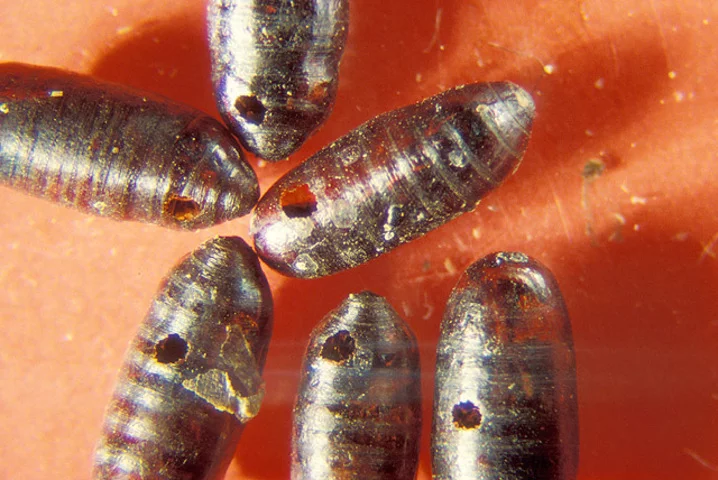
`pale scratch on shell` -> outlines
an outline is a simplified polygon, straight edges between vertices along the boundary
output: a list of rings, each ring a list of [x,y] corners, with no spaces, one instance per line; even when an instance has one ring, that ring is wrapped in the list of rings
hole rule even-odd
[[[718,241],[718,232],[716,232],[710,239],[707,244],[703,245],[702,251],[698,259],[698,263],[702,263],[705,258],[709,257],[715,259],[716,257],[716,252],[713,251],[713,247],[715,246]]]
[[[715,465],[709,462],[694,451],[688,448],[683,448],[683,452],[695,460],[701,465],[710,470],[718,473],[718,466]]]
[[[551,181],[551,190],[557,210],[560,219],[563,227],[563,229],[569,243],[572,243],[572,240],[568,226],[567,221],[565,217],[560,199],[555,190],[553,183]]]
[[[423,51],[425,54],[429,52],[436,43],[438,39],[441,22],[443,12],[443,8],[438,8],[436,13],[434,30],[431,38],[428,45]]]

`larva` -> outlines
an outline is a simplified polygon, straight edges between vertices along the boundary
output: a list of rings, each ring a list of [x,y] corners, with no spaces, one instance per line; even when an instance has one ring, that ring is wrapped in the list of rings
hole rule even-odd
[[[450,296],[442,323],[437,351],[432,442],[433,478],[443,480],[483,479],[542,480],[575,480],[577,471],[579,449],[576,370],[570,321],[558,285],[549,270],[524,254],[502,252],[490,255],[470,266],[460,279]]]
[[[527,92],[512,83],[485,83],[468,85],[450,90],[416,104],[378,116],[326,147],[278,180],[262,197],[252,215],[250,231],[258,254],[269,266],[286,275],[305,278],[321,277],[360,265],[400,245],[423,235],[465,212],[473,210],[484,196],[494,189],[518,167],[528,142],[534,114],[534,103]]]
[[[253,154],[268,160],[284,159],[298,149],[305,141],[329,116],[337,92],[339,65],[347,35],[349,19],[349,0],[210,0],[208,8],[208,31],[212,64],[212,77],[218,108],[227,124],[235,131],[243,144]]]
[[[121,220],[136,220],[174,228],[195,229],[211,226],[247,214],[259,197],[257,179],[230,133],[218,122],[204,113],[166,99],[81,75],[52,68],[13,63],[0,64],[0,183],[86,212]]]
[[[272,328],[272,299],[266,279],[251,248],[238,237],[218,237],[205,243],[181,261],[167,276],[129,349],[107,412],[100,441],[96,449],[93,479],[151,479],[220,480],[233,456],[243,425],[257,414],[265,390],[261,376]]]
[[[350,478],[398,480],[414,480],[417,466],[421,420],[421,404],[419,354],[414,335],[384,298],[370,292],[351,295],[336,309],[328,314],[313,330],[305,357],[294,415],[291,470],[293,479],[343,479]]]

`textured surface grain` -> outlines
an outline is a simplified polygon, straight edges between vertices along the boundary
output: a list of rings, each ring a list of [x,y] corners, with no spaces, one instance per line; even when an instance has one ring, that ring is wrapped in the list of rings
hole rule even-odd
[[[238,237],[218,237],[205,243],[179,263],[167,277],[129,350],[106,415],[102,436],[96,451],[94,479],[157,479],[218,480],[222,478],[235,450],[243,425],[257,414],[265,391],[261,376],[272,328],[272,300],[268,285],[255,255],[246,243]]]
[[[473,264],[460,279],[448,302],[442,325],[437,354],[433,430],[432,434],[433,474],[435,479],[528,480],[574,480],[578,465],[578,422],[575,363],[570,322],[558,285],[549,271],[537,262],[520,253],[495,253]]]
[[[258,254],[268,265],[286,275],[309,278],[329,275],[361,264],[434,229],[463,213],[473,210],[484,196],[496,187],[518,167],[528,142],[534,114],[534,104],[528,93],[512,83],[485,83],[458,87],[410,106],[384,114],[366,123],[322,150],[283,177],[263,196],[253,214],[251,230]]]
[[[246,214],[256,202],[259,193],[255,174],[244,159],[234,139],[217,121],[197,110],[154,96],[80,75],[51,68],[9,63],[0,65],[0,183],[91,213],[121,220],[137,220],[174,228],[193,229],[207,227]]]
[[[384,298],[369,292],[363,292],[348,297],[338,308],[328,314],[312,333],[303,366],[298,398],[294,411],[294,424],[292,442],[292,479],[348,479],[352,478],[398,480],[414,480],[418,458],[418,445],[421,423],[419,353],[414,335]]]
[[[253,153],[265,159],[278,160],[285,158],[299,148],[304,142],[329,116],[337,89],[339,63],[344,49],[349,19],[349,0],[211,0],[208,7],[208,31],[212,60],[212,76],[218,107],[224,119],[238,135],[244,146]]]

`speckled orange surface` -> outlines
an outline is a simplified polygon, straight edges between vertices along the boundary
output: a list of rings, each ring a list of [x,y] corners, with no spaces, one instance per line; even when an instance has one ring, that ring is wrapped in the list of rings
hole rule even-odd
[[[511,80],[534,92],[537,108],[533,139],[520,170],[472,212],[422,239],[349,272],[315,281],[291,280],[269,272],[276,302],[275,333],[266,368],[267,396],[261,413],[247,428],[227,479],[287,479],[291,412],[303,352],[311,327],[349,293],[369,288],[387,297],[414,329],[421,345],[425,418],[419,479],[430,479],[428,439],[435,345],[444,304],[458,275],[469,263],[494,250],[522,250],[551,268],[561,285],[573,320],[577,360],[581,433],[580,479],[718,479],[718,189],[718,51],[718,5],[715,1],[603,0],[564,1],[355,0],[336,107],[326,126],[287,162],[256,168],[264,190],[282,173],[340,135],[377,114],[470,81]],[[89,479],[92,450],[125,348],[145,314],[160,280],[180,256],[215,234],[247,235],[247,218],[206,231],[183,233],[151,226],[94,218],[0,187],[0,479]],[[0,4],[0,60],[59,66],[161,93],[217,115],[210,87],[202,1],[179,0],[171,2],[117,0],[60,2],[33,0]],[[586,165],[606,167],[601,174],[583,175]]]

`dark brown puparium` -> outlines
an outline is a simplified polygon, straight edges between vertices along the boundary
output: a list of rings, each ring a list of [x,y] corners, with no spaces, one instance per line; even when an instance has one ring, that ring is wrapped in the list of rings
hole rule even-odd
[[[220,123],[202,112],[160,97],[57,69],[19,64],[0,64],[0,173],[0,183],[86,212],[119,220],[136,220],[174,228],[193,229],[208,227],[247,214],[260,196],[256,176],[245,160],[235,139]]]
[[[328,314],[313,330],[303,366],[297,402],[295,406],[292,442],[292,479],[345,479],[350,478],[400,480],[413,480],[416,473],[421,422],[419,357],[414,335],[383,298],[369,292],[349,296],[337,309]]]
[[[510,83],[470,84],[450,90],[422,102],[376,117],[320,151],[276,182],[261,199],[252,216],[251,231],[258,254],[268,265],[286,275],[304,278],[321,277],[357,266],[418,237],[475,208],[480,200],[495,188],[518,167],[528,142],[535,107],[527,92]],[[288,195],[301,189],[312,195],[311,210],[305,208],[299,216],[286,208]]]
[[[575,364],[570,323],[558,285],[549,270],[523,254],[503,252],[490,255],[472,265],[461,278],[450,296],[442,323],[437,353],[432,441],[432,463],[434,479],[534,480],[575,480],[578,464],[578,423]]]
[[[264,390],[261,373],[267,353],[272,327],[272,301],[269,287],[251,248],[239,237],[218,237],[205,243],[181,261],[167,276],[130,348],[107,412],[102,434],[95,456],[94,479],[121,479],[149,480],[166,479],[221,480],[236,448],[244,424],[258,412]]]
[[[212,63],[212,77],[218,108],[224,120],[236,133],[247,150],[260,157],[269,160],[281,160],[296,151],[305,141],[329,116],[337,90],[339,65],[347,35],[349,20],[349,0],[211,0],[208,7],[208,31]]]

